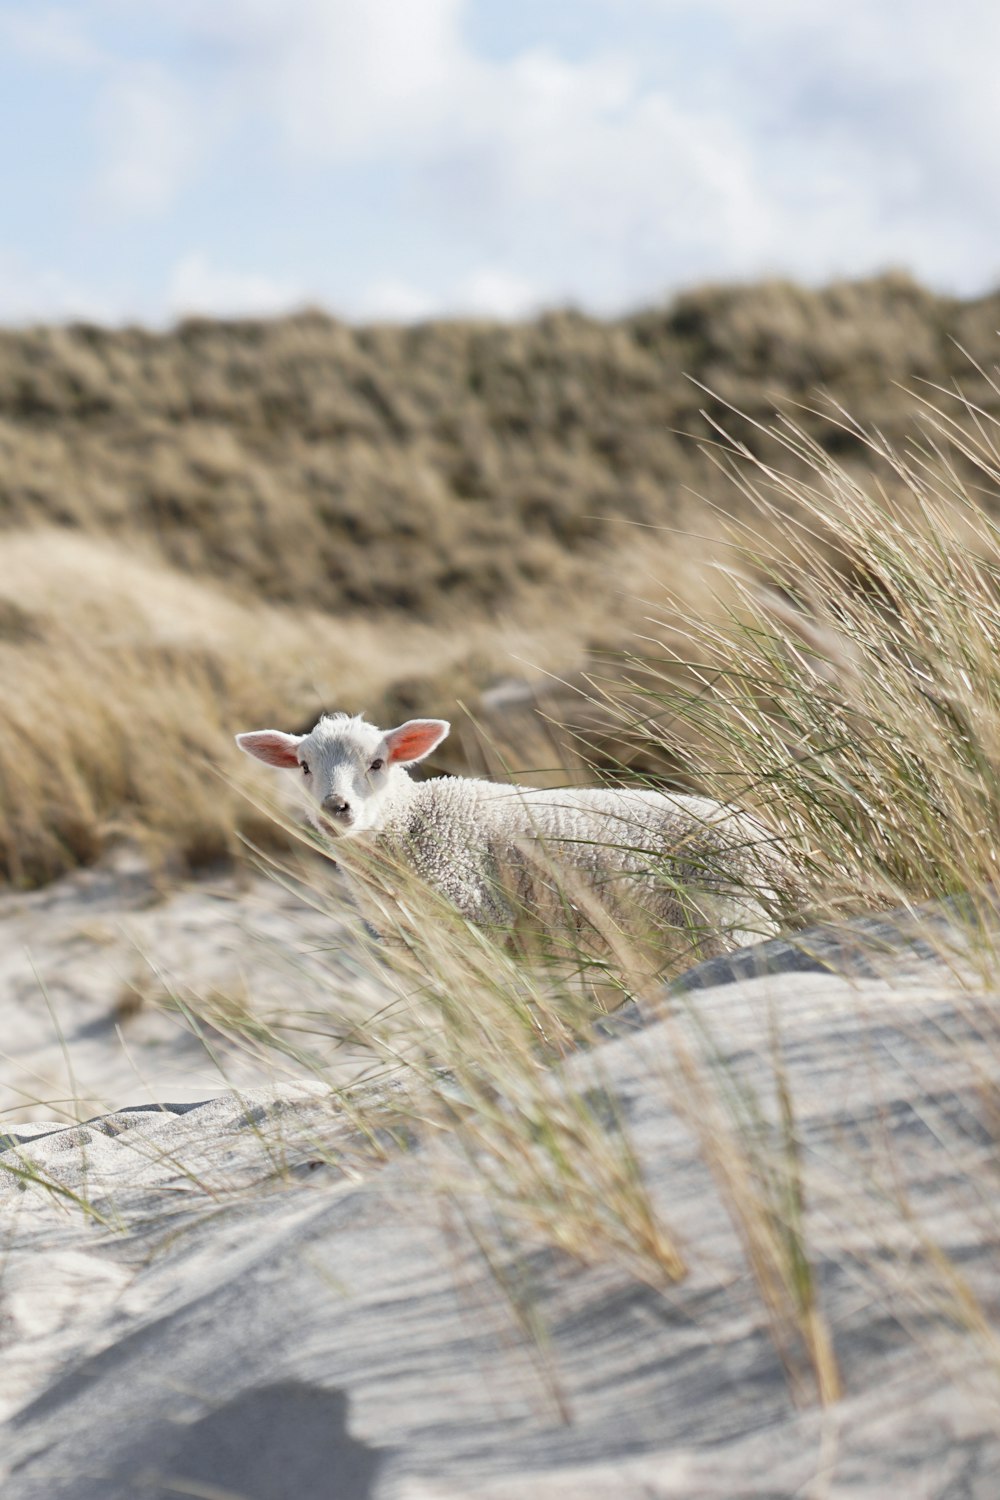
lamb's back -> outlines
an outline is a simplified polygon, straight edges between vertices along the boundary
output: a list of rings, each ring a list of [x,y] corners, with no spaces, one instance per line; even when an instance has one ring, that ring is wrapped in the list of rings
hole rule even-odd
[[[418,783],[408,806],[404,838],[408,857],[418,872],[473,920],[499,924],[510,918],[508,898],[513,891],[516,906],[543,912],[552,883],[546,871],[551,865],[576,868],[594,893],[605,900],[653,905],[665,920],[681,927],[691,910],[677,891],[687,886],[707,893],[710,904],[704,910],[721,925],[747,920],[760,931],[758,900],[745,889],[770,885],[778,865],[767,828],[750,815],[730,809],[710,799],[646,789],[584,788],[538,789],[455,776]]]
[[[580,865],[604,861],[636,868],[650,856],[671,856],[683,862],[703,862],[708,851],[729,851],[738,861],[743,850],[764,850],[769,832],[753,817],[703,797],[638,788],[573,788],[539,789],[470,778],[435,778],[418,785],[410,808],[409,837],[424,861],[431,858],[435,866],[494,858],[533,839],[541,841],[551,855]]]

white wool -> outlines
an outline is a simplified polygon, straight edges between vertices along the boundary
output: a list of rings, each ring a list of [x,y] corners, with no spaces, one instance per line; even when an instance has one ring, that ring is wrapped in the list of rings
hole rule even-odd
[[[310,817],[323,832],[358,841],[409,866],[472,922],[505,928],[529,916],[548,926],[558,914],[587,924],[595,899],[620,929],[652,926],[698,933],[695,945],[700,956],[757,940],[778,930],[772,913],[790,879],[773,835],[754,816],[706,798],[642,789],[598,788],[536,789],[465,777],[439,777],[415,783],[406,766],[430,753],[449,730],[442,720],[416,720],[384,732],[359,716],[325,715],[307,736],[276,736],[282,762],[298,769],[309,792]],[[270,730],[238,738],[242,748],[276,764]]]

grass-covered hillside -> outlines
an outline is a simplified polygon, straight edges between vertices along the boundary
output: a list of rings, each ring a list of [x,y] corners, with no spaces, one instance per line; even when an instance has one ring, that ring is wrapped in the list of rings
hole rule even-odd
[[[622,520],[669,524],[689,514],[688,491],[706,492],[725,507],[734,501],[685,434],[708,435],[700,410],[725,413],[696,383],[758,420],[768,420],[779,402],[813,402],[820,387],[865,422],[898,436],[908,422],[908,404],[895,384],[960,379],[973,398],[988,397],[964,353],[987,366],[995,359],[1000,296],[974,304],[939,299],[900,276],[812,292],[784,284],[701,290],[619,322],[599,322],[568,311],[516,326],[459,323],[351,328],[316,312],[271,322],[189,322],[166,334],[76,326],[0,334],[0,524],[9,529],[49,524],[109,537],[195,575],[224,581],[262,600],[332,611],[400,609],[433,623],[451,601],[482,611],[508,603],[513,591],[557,588],[595,571],[622,537]]]
[[[900,447],[914,428],[915,392],[960,384],[972,405],[992,413],[1000,403],[984,374],[995,361],[1000,296],[968,303],[942,299],[897,276],[813,292],[783,284],[701,290],[615,323],[561,311],[517,327],[467,323],[353,329],[315,312],[272,322],[187,322],[167,334],[77,326],[0,333],[0,876],[33,883],[95,856],[116,832],[137,832],[193,864],[231,851],[237,826],[262,835],[267,822],[211,771],[244,777],[231,748],[233,730],[271,722],[295,727],[329,705],[386,713],[451,713],[503,678],[575,674],[630,638],[667,590],[710,614],[711,563],[731,561],[725,520],[750,514],[748,500],[716,460],[713,420],[762,460],[809,473],[765,428],[780,407],[844,469],[899,488],[897,476],[875,460],[851,425],[830,419],[838,406]],[[502,747],[521,766],[551,758],[541,742]],[[974,491],[991,505],[989,473],[977,470]],[[773,533],[781,514],[754,523]],[[505,714],[492,729],[504,741]]]

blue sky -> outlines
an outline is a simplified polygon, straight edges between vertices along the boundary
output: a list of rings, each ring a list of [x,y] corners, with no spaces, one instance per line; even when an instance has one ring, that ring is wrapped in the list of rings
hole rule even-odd
[[[698,0],[94,0],[61,6],[0,0],[0,323],[72,317],[164,324],[185,313],[270,313],[312,303],[354,320],[470,313],[515,318],[545,306],[572,304],[605,314],[636,306],[702,281],[784,274],[812,282],[902,265],[940,289],[972,293],[1000,283],[1000,7],[995,0]]]

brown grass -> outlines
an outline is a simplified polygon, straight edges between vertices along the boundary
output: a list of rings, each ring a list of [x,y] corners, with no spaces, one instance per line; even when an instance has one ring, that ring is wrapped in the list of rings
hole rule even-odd
[[[685,431],[706,438],[730,401],[729,426],[762,463],[775,460],[781,445],[764,425],[777,401],[811,401],[817,384],[892,437],[903,434],[909,404],[892,382],[961,377],[972,399],[995,412],[998,398],[952,341],[991,361],[997,299],[965,304],[934,297],[900,276],[809,292],[784,284],[694,291],[666,307],[607,324],[565,311],[510,328],[476,323],[351,329],[315,312],[274,322],[186,323],[166,335],[80,326],[0,333],[0,878],[35,883],[98,856],[112,834],[140,834],[151,850],[192,867],[232,853],[237,828],[263,839],[266,825],[210,769],[245,777],[230,745],[233,730],[268,723],[301,728],[323,707],[361,708],[389,720],[422,711],[460,719],[440,766],[452,770],[475,764],[475,738],[458,705],[480,719],[496,765],[590,776],[594,765],[696,781],[684,747],[621,733],[620,719],[584,694],[586,670],[620,648],[664,585],[704,616],[724,605],[728,586],[710,569],[730,554],[722,532],[747,501]],[[861,436],[802,411],[803,428],[852,475],[871,461]],[[551,734],[528,701],[496,691],[508,678],[549,685],[541,707],[569,732]]]
[[[261,599],[334,611],[400,609],[434,622],[451,602],[481,610],[504,606],[524,589],[567,589],[587,578],[620,538],[623,519],[664,526],[687,518],[686,492],[704,492],[727,509],[735,503],[685,432],[708,435],[701,408],[718,415],[728,401],[752,418],[768,420],[777,403],[810,399],[819,387],[894,440],[906,429],[906,402],[893,383],[962,376],[972,398],[996,402],[952,340],[986,364],[994,358],[997,300],[966,304],[939,299],[899,276],[812,292],[782,283],[694,291],[666,307],[607,324],[566,311],[515,327],[467,323],[353,329],[317,313],[269,322],[187,322],[168,335],[80,326],[0,334],[0,526],[55,524],[113,537],[186,571],[223,580]],[[824,431],[843,459],[865,459],[858,439]],[[739,424],[764,457],[776,450],[769,436]]]
[[[117,542],[94,505],[71,534],[38,509],[0,540],[0,787],[4,865],[18,879],[40,879],[93,854],[116,827],[195,861],[227,852],[240,825],[260,840],[273,826],[209,767],[251,775],[233,756],[231,730],[268,721],[295,727],[332,702],[388,712],[391,705],[448,711],[451,702],[509,668],[509,650],[542,666],[608,645],[645,611],[652,619],[641,658],[608,666],[595,709],[612,728],[607,759],[679,766],[721,791],[756,799],[797,835],[803,884],[826,911],[970,893],[966,911],[990,981],[996,976],[995,896],[1000,799],[1000,537],[995,522],[1000,395],[972,370],[981,408],[927,410],[924,445],[904,452],[845,420],[822,429],[807,411],[799,428],[754,425],[769,371],[783,369],[787,395],[826,377],[866,420],[913,423],[913,406],[892,390],[892,377],[949,371],[946,333],[991,311],[937,302],[902,282],[810,294],[780,288],[708,293],[593,335],[609,360],[576,389],[567,372],[595,326],[567,317],[517,329],[348,332],[312,318],[266,328],[180,330],[169,347],[206,346],[191,391],[215,368],[214,400],[233,402],[231,460],[253,441],[274,458],[259,390],[269,361],[254,347],[303,332],[386,363],[410,341],[414,389],[479,340],[495,354],[475,398],[555,437],[545,380],[588,415],[581,452],[604,419],[623,437],[618,462],[645,466],[653,525],[671,525],[676,496],[653,460],[674,439],[648,415],[670,390],[672,358],[758,403],[726,414],[737,483],[714,447],[699,456],[707,497],[696,527],[711,543],[654,531],[640,546],[598,537],[564,543],[557,566],[579,570],[579,593],[558,597],[544,578],[504,594],[505,619],[492,614],[494,571],[518,556],[519,536],[476,542],[457,490],[442,513],[455,521],[446,543],[410,536],[415,560],[466,546],[476,584],[402,599],[391,591],[392,546],[351,553],[358,578],[371,560],[377,604],[362,616],[336,591],[288,605],[254,573],[259,536],[206,511],[204,526],[151,528],[130,520]],[[594,1004],[584,965],[568,976],[537,968],[419,888],[394,901],[397,945],[379,966],[393,1003],[356,1019],[338,995],[338,1021],[392,1083],[393,1131],[439,1145],[431,1163],[450,1202],[485,1195],[502,1223],[583,1261],[609,1263],[657,1287],[681,1278],[696,1256],[650,1191],[615,1099],[602,1087],[600,1048],[567,1080],[554,1067],[589,1038]],[[773,1035],[773,1105],[746,1098],[711,1047],[684,1052],[674,1026],[665,1086],[690,1122],[739,1233],[779,1350],[794,1376],[803,1352],[820,1399],[835,1402],[841,1378],[821,1293],[819,1253],[853,1257],[859,1216],[836,1244],[818,1215],[823,1175],[805,1150],[776,1020]],[[856,1214],[872,1213],[874,1274],[903,1280],[910,1307],[933,1306],[997,1360],[990,1310],[905,1203],[885,1202],[880,1160],[856,1193]],[[238,994],[211,994],[190,1014],[194,1025],[245,1040],[258,1056],[291,1052]],[[274,575],[323,583],[323,560],[276,528]],[[974,1079],[984,1118],[996,1126],[996,1045]],[[378,1142],[387,1110],[376,1090],[370,1105],[344,1096],[362,1131]],[[988,1193],[989,1177],[955,1167],[958,1210]],[[37,441],[63,442],[70,423],[29,413]],[[248,548],[245,571],[214,560],[215,536]],[[490,725],[502,761],[518,714],[501,707]],[[314,386],[288,366],[286,401],[308,409]],[[230,338],[247,356],[220,371],[208,357]],[[389,473],[405,443],[382,410]],[[167,346],[138,334],[121,336],[123,355]],[[646,428],[634,426],[643,400],[636,369],[651,369]],[[500,427],[498,417],[470,446],[486,454]],[[566,346],[555,375],[538,351]],[[178,569],[180,542],[192,546],[191,577]],[[899,1253],[901,1225],[923,1257]],[[144,406],[138,377],[120,396]],[[961,1037],[939,1039],[963,1063]],[[572,423],[558,441],[576,456]],[[660,362],[642,365],[645,336]],[[274,427],[291,420],[275,397]],[[319,877],[315,900],[334,899]]]
[[[0,871],[18,883],[36,883],[96,857],[112,836],[140,838],[148,854],[196,868],[234,853],[240,833],[266,845],[282,835],[239,789],[268,785],[234,748],[233,733],[244,726],[310,726],[323,707],[349,702],[376,715],[405,711],[405,698],[453,702],[526,646],[555,660],[574,643],[552,623],[518,628],[479,620],[449,631],[384,614],[377,622],[245,601],[154,562],[141,560],[109,541],[52,530],[0,534]]]

